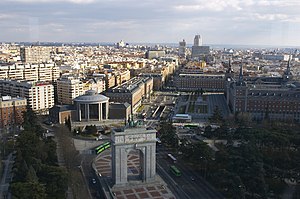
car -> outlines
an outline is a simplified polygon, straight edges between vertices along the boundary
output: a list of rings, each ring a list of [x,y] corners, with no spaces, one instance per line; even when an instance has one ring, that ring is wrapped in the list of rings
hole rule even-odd
[[[47,120],[43,122],[45,123],[43,124],[50,125],[52,126],[53,124],[51,121]]]
[[[195,181],[195,178],[192,176],[189,178],[193,181]]]
[[[94,184],[96,184],[96,179],[94,177],[92,180],[93,185]]]

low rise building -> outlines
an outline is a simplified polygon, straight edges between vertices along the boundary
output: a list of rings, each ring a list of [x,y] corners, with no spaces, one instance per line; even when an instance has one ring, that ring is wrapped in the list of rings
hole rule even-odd
[[[99,94],[96,91],[90,90],[83,95],[79,96],[74,99],[74,104],[76,111],[76,121],[100,121],[108,119],[109,103],[109,98],[103,95]]]

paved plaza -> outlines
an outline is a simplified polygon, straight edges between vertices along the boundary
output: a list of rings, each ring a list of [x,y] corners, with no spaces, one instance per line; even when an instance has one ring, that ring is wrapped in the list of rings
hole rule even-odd
[[[123,187],[115,187],[111,188],[111,190],[115,196],[116,199],[144,199],[148,198],[161,199],[175,199],[174,195],[171,192],[167,187],[161,178],[158,175],[156,182],[144,184],[145,183],[132,183],[127,186]],[[107,150],[98,155],[95,160],[95,166],[98,173],[101,174],[101,178],[111,178],[112,172],[111,167],[112,169],[111,160],[111,150],[107,148]],[[136,177],[140,175],[140,160],[137,151],[133,151],[129,153],[127,162],[128,172],[128,179]]]

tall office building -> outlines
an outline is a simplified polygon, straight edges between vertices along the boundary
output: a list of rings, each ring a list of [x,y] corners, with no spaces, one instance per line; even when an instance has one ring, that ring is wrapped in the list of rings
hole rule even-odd
[[[50,54],[51,50],[51,47],[39,46],[31,46],[29,47],[21,47],[20,50],[21,61],[25,63],[46,63],[51,62]]]
[[[195,35],[194,41],[194,45],[192,46],[202,46],[202,39],[200,35]]]
[[[179,51],[178,54],[179,52],[179,57],[181,57],[185,58],[186,56],[186,42],[183,38],[183,41],[179,42]]]
[[[202,58],[210,53],[210,47],[208,46],[203,46],[202,43],[202,39],[200,35],[196,35],[194,39],[194,45],[192,47],[192,58],[202,59]]]

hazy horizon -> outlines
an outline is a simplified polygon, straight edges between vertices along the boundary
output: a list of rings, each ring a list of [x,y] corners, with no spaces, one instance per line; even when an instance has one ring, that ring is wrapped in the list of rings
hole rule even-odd
[[[184,39],[192,45],[195,34],[201,34],[204,44],[220,44],[243,45],[300,46],[298,35],[300,27],[300,14],[298,10],[300,2],[293,0],[213,0],[209,1],[201,0],[189,0],[185,1],[173,0],[147,0],[143,1],[131,0],[109,0],[105,1],[95,0],[1,0],[0,5],[0,25],[1,29],[0,40],[17,42],[24,41],[34,42],[39,41],[62,42],[85,41],[83,42],[100,41],[119,42],[121,39],[129,43],[135,42],[140,43],[176,43]]]

